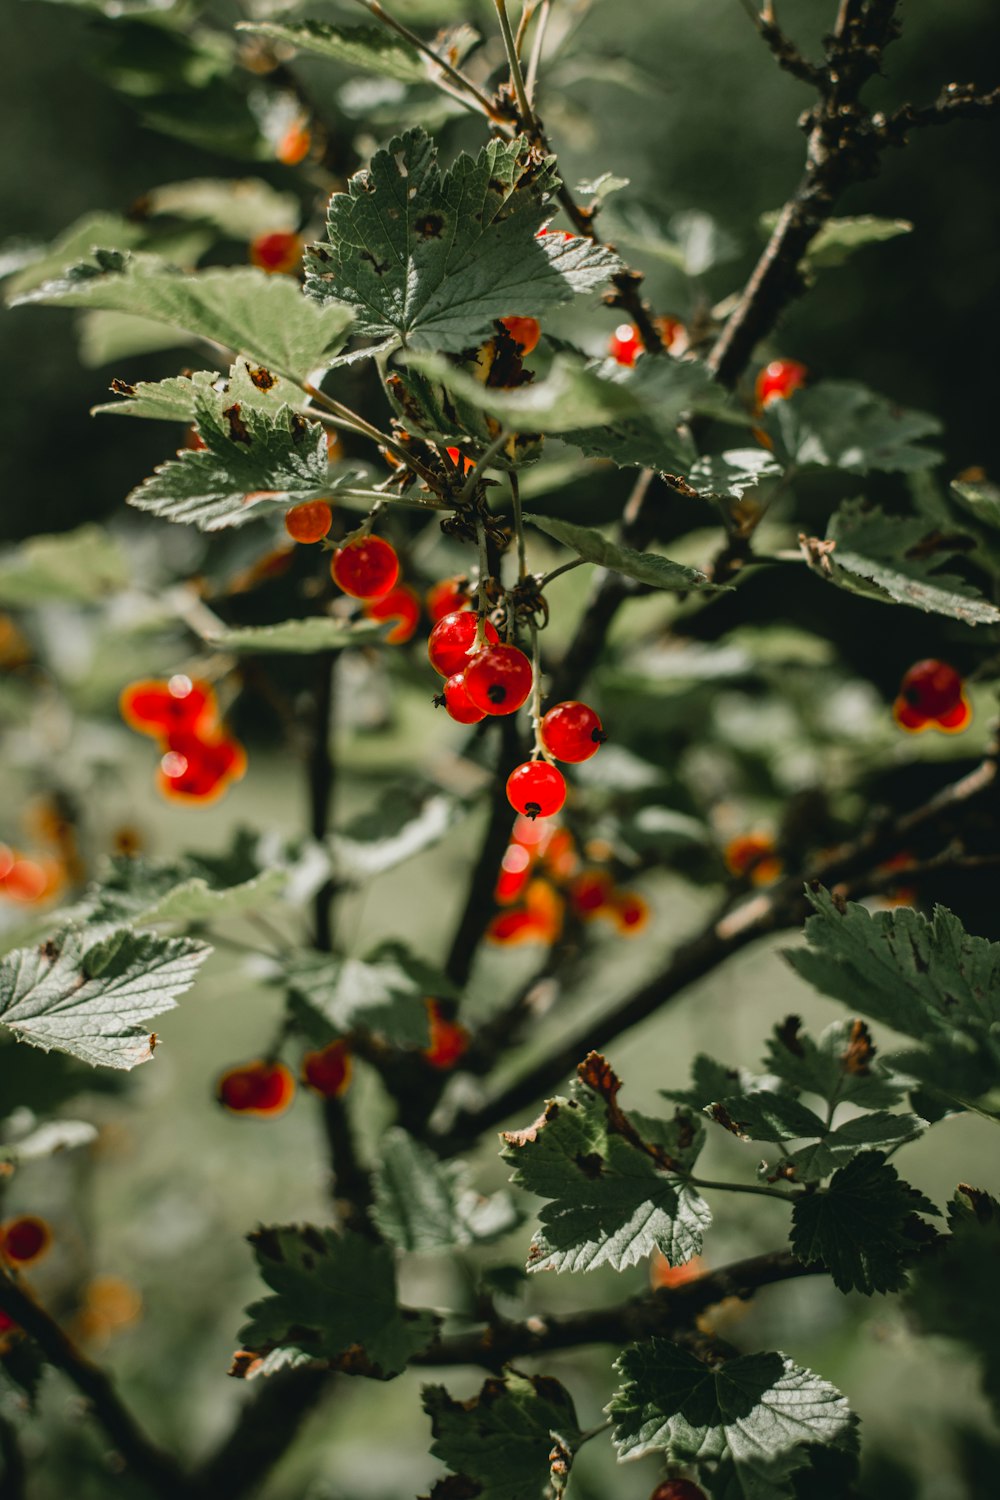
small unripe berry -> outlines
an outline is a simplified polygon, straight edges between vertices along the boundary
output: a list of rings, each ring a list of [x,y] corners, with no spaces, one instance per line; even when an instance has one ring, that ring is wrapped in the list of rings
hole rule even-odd
[[[755,384],[755,393],[758,407],[764,409],[774,401],[786,399],[804,384],[808,373],[806,366],[795,360],[781,359],[771,362],[758,373]]]
[[[331,507],[324,501],[319,500],[305,502],[291,508],[285,513],[284,522],[287,533],[296,543],[309,544],[318,542],[329,534],[333,519]]]
[[[564,778],[557,768],[542,760],[524,762],[512,772],[507,782],[507,795],[510,803],[516,811],[531,819],[550,816],[559,811],[565,802],[566,787]]]
[[[545,714],[541,722],[540,731],[543,746],[555,759],[569,763],[579,763],[592,758],[606,738],[600,719],[594,710],[582,702],[570,700],[556,705]]]
[[[529,317],[506,317],[499,320],[515,343],[519,346],[523,355],[529,355],[537,346],[541,333],[540,325],[536,319]]]
[[[377,600],[365,605],[365,613],[368,618],[378,621],[392,621],[396,622],[385,638],[387,644],[400,645],[411,639],[415,632],[420,619],[421,610],[419,598],[408,585],[399,585]]]
[[[448,714],[455,722],[468,725],[479,722],[486,717],[485,713],[470,701],[466,690],[463,671],[454,674],[445,681],[442,693],[435,703],[444,705]]]
[[[439,619],[431,631],[428,642],[428,654],[431,664],[440,675],[447,678],[465,670],[471,659],[470,652],[474,649],[477,633],[477,615],[470,610],[457,610]],[[484,629],[486,641],[494,645],[500,639],[494,626],[487,619]]]
[[[443,1071],[452,1068],[469,1047],[469,1034],[464,1027],[444,1015],[437,1001],[430,999],[426,1001],[430,1032],[430,1043],[422,1054],[427,1063],[433,1068]]]
[[[399,576],[399,559],[392,545],[378,536],[368,535],[348,542],[334,553],[331,563],[331,576],[343,592],[353,597],[364,599],[381,598],[393,588]]]
[[[465,688],[471,702],[486,714],[497,716],[514,713],[526,700],[531,690],[533,673],[530,661],[524,653],[513,645],[495,644],[486,647],[472,657],[465,671]]]
[[[312,146],[312,135],[307,125],[299,120],[285,132],[275,148],[275,156],[278,161],[287,166],[295,166],[302,162],[309,153]]]

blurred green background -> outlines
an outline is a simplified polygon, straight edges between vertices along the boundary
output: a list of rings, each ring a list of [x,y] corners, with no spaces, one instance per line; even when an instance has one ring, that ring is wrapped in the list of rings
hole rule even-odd
[[[163,1048],[118,1099],[93,1097],[85,1111],[103,1125],[99,1152],[36,1167],[15,1182],[9,1205],[47,1214],[63,1244],[37,1282],[56,1297],[78,1267],[126,1278],[143,1296],[143,1320],[109,1344],[105,1357],[161,1443],[184,1452],[206,1451],[244,1393],[224,1376],[244,1305],[259,1289],[242,1236],[259,1220],[324,1219],[326,1165],[316,1111],[304,1096],[281,1122],[265,1125],[223,1117],[211,1098],[217,1071],[265,1046],[277,1017],[276,998],[221,951],[202,985],[162,1024]],[[616,212],[661,223],[692,208],[710,212],[733,252],[692,286],[654,256],[625,250],[646,271],[653,304],[684,316],[738,288],[762,243],[758,217],[782,204],[801,172],[802,140],[794,122],[809,93],[775,67],[736,0],[683,0],[628,6],[606,0],[587,9],[571,6],[566,58],[554,60],[541,104],[571,183],[609,170],[632,180]],[[886,157],[880,177],[854,188],[837,211],[909,218],[915,232],[832,269],[784,318],[772,350],[804,360],[819,375],[854,379],[944,418],[947,466],[999,469],[992,354],[998,338],[997,126],[958,122]],[[256,174],[309,198],[308,177],[270,163],[233,160],[150,130],[93,68],[110,45],[109,30],[82,9],[5,0],[0,74],[8,131],[0,163],[0,215],[4,236],[49,239],[90,208],[122,212],[150,187],[191,176]],[[972,1366],[952,1348],[914,1339],[894,1304],[842,1298],[820,1282],[773,1289],[726,1332],[739,1345],[781,1348],[841,1386],[865,1422],[870,1500],[975,1500],[995,1493],[997,1449]],[[17,309],[0,316],[0,358],[8,378],[0,413],[0,535],[9,540],[120,513],[122,498],[166,453],[157,424],[89,418],[112,378],[172,374],[184,360],[170,354],[82,368],[70,316],[51,309]],[[427,1488],[440,1468],[429,1456],[415,1373],[385,1387],[342,1379],[263,1492],[269,1500],[402,1500]],[[817,1027],[840,1013],[799,984],[771,949],[758,948],[611,1050],[633,1105],[653,1112],[657,1089],[682,1084],[693,1052],[713,1049],[730,1063],[757,1066],[768,1027],[793,1009]],[[106,749],[125,770],[107,797],[106,818],[138,825],[152,853],[218,846],[241,821],[295,834],[305,814],[301,767],[250,723],[252,775],[211,812],[175,811],[152,802],[149,748],[113,728]],[[386,935],[412,939],[421,953],[438,957],[450,937],[477,831],[466,822],[437,850],[373,883],[339,917],[355,953]],[[904,9],[905,35],[871,93],[887,104],[928,100],[949,80],[993,83],[1000,75],[1000,32],[991,0]],[[103,1445],[59,1381],[50,1382],[25,1444],[42,1473],[30,1500],[130,1495],[128,1482],[103,1466]],[[573,1003],[572,1021],[651,969],[709,909],[716,893],[661,874],[641,887],[655,913],[649,931],[627,947],[609,937]],[[860,673],[886,688],[923,642],[941,638],[941,623],[838,597],[838,632]],[[992,1127],[965,1116],[945,1123],[901,1156],[908,1177],[941,1204],[961,1178],[998,1190]],[[446,724],[426,730],[425,692],[404,681],[378,753],[386,770],[431,764],[454,743]],[[877,704],[858,689],[872,766],[915,793],[965,763],[955,746],[923,747],[913,765],[874,727]],[[711,1264],[771,1247],[784,1237],[783,1211],[737,1198],[718,1201]],[[615,1467],[606,1443],[586,1447],[570,1489],[576,1500],[643,1500],[657,1479],[655,1463]],[[519,1310],[590,1305],[643,1290],[644,1269],[619,1276],[539,1278]],[[596,1421],[611,1388],[607,1349],[545,1361],[574,1391],[583,1425]],[[349,81],[339,70],[303,64],[300,72],[321,112],[363,155],[372,144],[363,117],[351,124],[333,93]],[[530,968],[534,954],[487,954],[472,980],[468,1014],[487,1009]],[[352,812],[382,794],[370,738],[352,732],[340,808]],[[454,1307],[455,1282],[440,1261],[412,1258],[403,1269],[404,1300]],[[780,18],[810,48],[830,17],[818,0],[783,0]],[[753,1170],[744,1147],[717,1141],[705,1175]],[[371,1080],[359,1077],[355,1096],[368,1140],[385,1115]],[[491,7],[398,2],[401,15],[470,14],[486,29]],[[615,317],[595,305],[575,333],[599,350]],[[650,732],[665,735],[692,704],[683,696],[650,716]],[[476,1185],[496,1186],[505,1174],[486,1145]],[[583,599],[575,574],[551,598],[569,614]],[[734,688],[726,700],[734,721],[760,702]],[[450,1390],[471,1394],[476,1372],[446,1372]],[[478,145],[477,127],[449,125],[448,142]],[[567,1023],[557,1010],[531,1045],[539,1049]],[[522,1261],[527,1229],[497,1257]],[[813,611],[812,597],[783,606],[793,618]],[[992,894],[968,900],[997,918]],[[31,775],[7,780],[17,802]],[[232,21],[245,12],[220,4],[212,13]],[[773,615],[774,598],[759,598],[760,620]],[[872,630],[880,631],[883,659],[872,659]]]

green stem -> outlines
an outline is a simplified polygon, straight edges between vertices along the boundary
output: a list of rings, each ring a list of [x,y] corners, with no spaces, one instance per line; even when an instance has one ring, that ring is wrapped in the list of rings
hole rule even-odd
[[[585,559],[581,558],[576,558],[561,565],[543,576],[539,581],[539,589],[543,591],[554,579],[563,574],[584,564]]]
[[[469,79],[431,48],[413,31],[384,9],[378,0],[357,0],[370,14],[396,33],[433,62],[461,90],[465,91],[483,113],[494,122],[502,122],[502,118],[489,98]]]
[[[488,606],[489,565],[486,532],[481,518],[476,516],[476,530],[479,558],[479,572],[477,596],[477,628],[473,651],[479,651],[487,645],[485,628]]]
[[[478,460],[469,474],[459,496],[459,504],[466,502],[471,496],[482,474],[509,439],[510,434],[505,428],[501,431]]]
[[[788,1192],[781,1189],[759,1185],[711,1181],[691,1176],[684,1179],[687,1184],[700,1189],[744,1193],[781,1199],[788,1202],[796,1202],[800,1194]]]
[[[543,0],[534,36],[526,79],[526,92],[529,100],[533,105],[546,30],[551,12],[550,0]]]
[[[519,57],[506,9],[506,0],[494,0],[509,64],[511,80],[524,128],[529,134],[537,133],[537,122],[527,94]]]

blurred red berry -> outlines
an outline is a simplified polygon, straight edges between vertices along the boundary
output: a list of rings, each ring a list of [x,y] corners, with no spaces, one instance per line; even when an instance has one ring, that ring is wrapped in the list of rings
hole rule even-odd
[[[250,242],[249,257],[253,265],[269,273],[290,273],[295,271],[300,264],[302,253],[302,241],[294,232],[279,231],[259,235]]]
[[[399,573],[399,559],[392,545],[378,536],[368,535],[346,543],[334,553],[331,563],[331,576],[343,592],[353,597],[364,599],[377,599],[387,594],[396,583]]]
[[[274,1117],[284,1112],[292,1101],[295,1091],[295,1080],[289,1069],[282,1062],[258,1059],[228,1070],[221,1075],[216,1084],[216,1097],[228,1111],[259,1117]]]
[[[368,618],[378,621],[393,621],[397,622],[384,638],[388,644],[403,644],[412,638],[420,621],[421,609],[419,598],[413,589],[404,584],[394,588],[377,600],[365,605],[364,613]]]
[[[309,544],[318,542],[327,536],[331,528],[333,517],[331,508],[324,500],[304,502],[291,508],[285,513],[284,522],[287,533],[296,543]]]
[[[320,1050],[310,1051],[303,1056],[301,1074],[303,1083],[322,1097],[331,1098],[337,1097],[345,1092],[350,1083],[352,1067],[351,1055],[346,1042],[338,1039]]]
[[[808,373],[806,366],[797,361],[788,359],[780,359],[771,362],[758,373],[755,384],[755,394],[758,407],[764,409],[774,401],[788,398],[805,383]]]

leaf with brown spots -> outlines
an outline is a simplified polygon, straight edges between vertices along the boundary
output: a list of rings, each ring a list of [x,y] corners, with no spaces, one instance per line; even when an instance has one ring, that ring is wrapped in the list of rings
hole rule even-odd
[[[429,1500],[548,1500],[565,1486],[573,1456],[582,1439],[571,1396],[558,1380],[543,1376],[527,1376],[511,1369],[501,1378],[488,1379],[475,1397],[464,1401],[455,1400],[443,1386],[424,1387],[423,1406],[431,1419],[433,1436],[432,1453],[445,1462],[454,1474],[435,1483]]]

